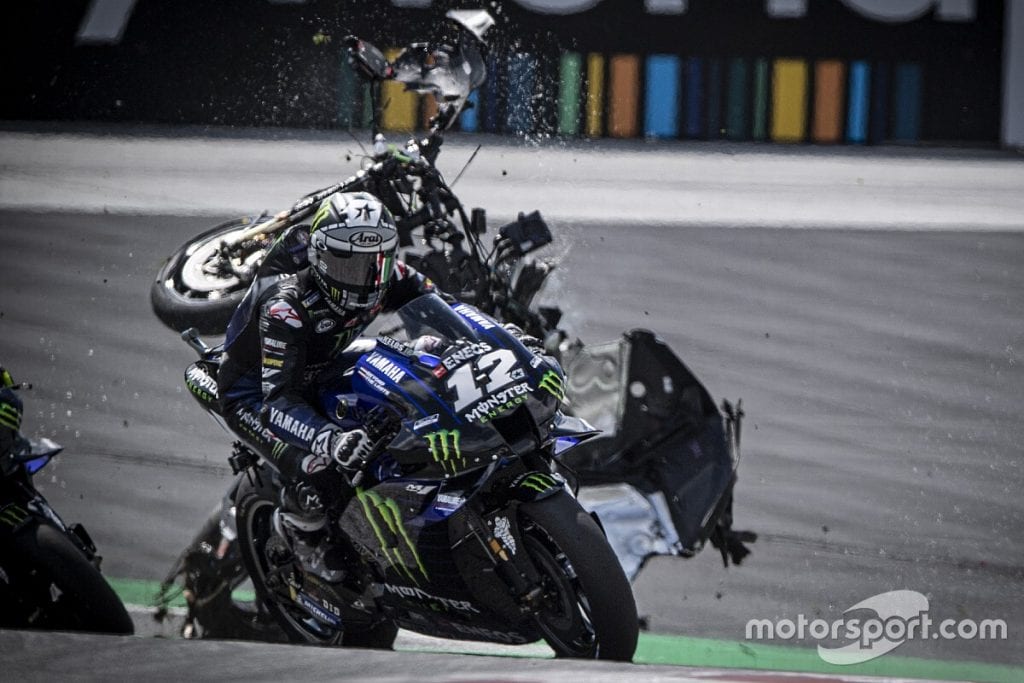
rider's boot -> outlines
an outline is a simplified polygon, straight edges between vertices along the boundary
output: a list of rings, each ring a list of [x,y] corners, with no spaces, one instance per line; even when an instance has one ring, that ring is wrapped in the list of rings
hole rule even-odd
[[[341,581],[345,574],[340,554],[329,541],[329,535],[327,531],[327,517],[318,497],[300,485],[296,487],[285,487],[282,491],[282,504],[274,514],[275,531],[287,541],[296,559],[306,572],[332,583]]]

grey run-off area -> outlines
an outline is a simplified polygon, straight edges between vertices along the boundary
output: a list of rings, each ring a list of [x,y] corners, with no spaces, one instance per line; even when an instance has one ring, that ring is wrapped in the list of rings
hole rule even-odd
[[[748,564],[725,571],[712,549],[693,560],[656,560],[635,583],[639,604],[655,631],[740,641],[751,618],[839,618],[849,606],[878,593],[904,588],[928,594],[934,618],[1006,619],[1010,641],[909,642],[897,654],[1024,664],[1024,553],[1020,408],[1024,396],[1024,162],[1000,153],[584,143],[511,146],[483,137],[486,145],[457,187],[466,203],[487,206],[493,227],[513,218],[515,211],[538,208],[551,219],[562,261],[549,296],[567,310],[566,326],[589,342],[611,339],[629,327],[648,327],[662,335],[718,399],[743,397],[748,417],[736,504],[736,525],[762,533]],[[0,361],[37,386],[27,397],[26,428],[62,442],[68,450],[42,474],[42,489],[67,519],[83,521],[96,539],[111,577],[160,579],[228,482],[229,438],[207,420],[182,387],[182,371],[194,354],[149,313],[148,286],[163,256],[216,220],[242,210],[277,209],[355,169],[344,155],[357,146],[342,134],[294,134],[290,140],[214,132],[115,129],[106,133],[0,133],[0,292]],[[441,163],[453,178],[478,140],[454,137]]]

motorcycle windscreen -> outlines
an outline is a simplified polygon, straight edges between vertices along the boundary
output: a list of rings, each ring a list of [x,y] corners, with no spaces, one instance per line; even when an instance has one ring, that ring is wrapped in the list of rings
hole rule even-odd
[[[567,373],[573,412],[605,432],[601,435],[567,452],[565,461],[579,473],[582,485],[625,481],[648,493],[663,493],[683,549],[697,549],[714,526],[716,507],[732,483],[735,463],[732,447],[727,439],[721,416],[705,388],[664,342],[646,330],[631,330],[618,342],[586,347],[568,364]]]

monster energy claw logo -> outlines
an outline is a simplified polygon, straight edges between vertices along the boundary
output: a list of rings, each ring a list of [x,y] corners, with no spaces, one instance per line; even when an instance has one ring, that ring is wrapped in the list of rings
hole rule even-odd
[[[445,471],[455,472],[458,466],[456,462],[462,460],[460,445],[460,430],[440,430],[435,432],[424,435],[427,440],[431,454],[434,460],[439,463]]]
[[[529,489],[542,493],[557,486],[556,480],[550,476],[542,473],[532,473],[523,478],[516,486]]]
[[[12,504],[0,510],[0,522],[9,526],[15,528],[22,524],[28,518],[28,513],[20,507]]]
[[[330,212],[330,203],[324,203],[314,216],[312,223],[312,228],[311,232],[315,232],[317,229],[321,221],[329,216]]]
[[[404,526],[399,507],[394,500],[383,498],[374,491],[367,491],[357,488],[356,492],[367,520],[375,534],[385,557],[394,570],[401,573],[418,586],[413,569],[415,569],[429,582],[429,577],[418,553]],[[413,562],[407,562],[402,556],[401,544],[404,543]]]
[[[21,416],[15,406],[8,403],[0,403],[0,425],[16,431],[20,429]]]
[[[548,370],[543,376],[537,388],[545,390],[558,400],[563,401],[565,397],[564,387],[561,378],[558,373],[552,370]]]

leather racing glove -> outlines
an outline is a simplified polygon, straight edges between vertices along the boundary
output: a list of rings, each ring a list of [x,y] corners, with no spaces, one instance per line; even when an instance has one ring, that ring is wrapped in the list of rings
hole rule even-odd
[[[329,458],[338,464],[345,471],[351,473],[359,471],[365,464],[370,455],[372,448],[372,442],[366,431],[360,428],[346,431],[332,425],[328,425],[319,431],[313,438],[312,455],[322,458]]]

